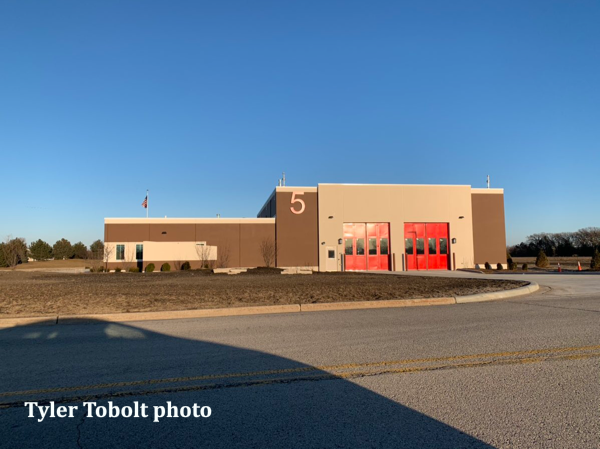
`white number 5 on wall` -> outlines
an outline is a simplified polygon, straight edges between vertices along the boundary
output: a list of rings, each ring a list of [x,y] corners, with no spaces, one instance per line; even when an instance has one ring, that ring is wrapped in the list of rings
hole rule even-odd
[[[294,192],[292,193],[291,202],[292,206],[290,208],[291,212],[295,214],[301,214],[304,212],[305,208],[305,203],[302,199],[298,198],[295,197],[298,195],[304,195],[304,192]],[[293,203],[298,203],[301,205],[299,210],[294,209]]]

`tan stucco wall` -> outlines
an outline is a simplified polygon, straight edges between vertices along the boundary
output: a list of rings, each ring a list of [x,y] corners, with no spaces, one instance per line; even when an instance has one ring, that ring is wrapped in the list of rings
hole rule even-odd
[[[450,244],[450,255],[455,254],[456,268],[473,268],[474,264],[473,230],[471,212],[471,186],[399,185],[368,185],[318,184],[319,202],[319,268],[324,272],[328,246],[337,246],[338,269],[343,247],[337,243],[343,236],[343,223],[358,222],[390,222],[390,250],[396,261],[396,270],[403,270],[402,257],[404,253],[404,222],[438,222],[449,223],[449,239],[456,238],[457,244]]]

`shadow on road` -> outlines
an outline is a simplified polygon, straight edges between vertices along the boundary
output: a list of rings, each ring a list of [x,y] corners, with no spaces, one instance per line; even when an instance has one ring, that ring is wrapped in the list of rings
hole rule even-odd
[[[487,448],[491,446],[448,425],[339,377],[295,361],[261,352],[203,341],[178,338],[127,325],[104,322],[89,324],[48,326],[30,325],[0,331],[0,395],[1,447],[98,447],[196,447],[229,448],[302,447]],[[207,419],[173,418],[154,423],[151,418],[84,418],[83,400],[105,405],[110,400],[120,406],[131,405],[135,400],[151,407],[171,401],[178,406],[209,405],[213,415]],[[74,418],[47,418],[41,423],[27,417],[27,409],[22,405],[25,400],[46,403],[52,400],[68,405],[79,405],[79,411]]]

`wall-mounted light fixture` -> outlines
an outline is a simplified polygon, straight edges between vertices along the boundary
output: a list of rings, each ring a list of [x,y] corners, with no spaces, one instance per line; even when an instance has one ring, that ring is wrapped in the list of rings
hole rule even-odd
[[[321,245],[325,245],[325,242],[321,242]]]
[[[456,244],[456,238],[452,238],[452,242],[451,240],[452,244]]]
[[[334,217],[333,216],[329,216],[328,219],[333,219]]]
[[[343,242],[343,241],[342,238],[338,239],[338,243],[340,246]]]
[[[457,218],[461,219],[464,219],[464,216],[460,216]]]

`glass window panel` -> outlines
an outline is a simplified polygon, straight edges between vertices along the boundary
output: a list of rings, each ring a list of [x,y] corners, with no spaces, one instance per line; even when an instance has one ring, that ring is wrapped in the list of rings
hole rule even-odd
[[[116,248],[116,260],[124,260],[125,245],[117,245]]]
[[[417,255],[423,255],[424,253],[424,238],[417,238],[416,241],[417,251]]]
[[[335,251],[333,250],[328,250],[328,258],[333,259],[335,258]]]
[[[430,238],[428,239],[429,251],[429,255],[436,255],[437,253],[437,243],[435,238]]]
[[[353,240],[351,239],[345,239],[345,255],[353,255]]]
[[[386,238],[381,238],[380,241],[380,255],[388,255],[388,239]]]
[[[445,238],[440,238],[440,254],[447,254],[447,239]]]
[[[369,244],[369,255],[377,255],[377,239],[375,238],[369,238],[368,242]]]
[[[139,260],[143,260],[143,244],[137,244],[136,247],[136,259]]]
[[[361,238],[356,240],[356,255],[365,255],[364,239]]]
[[[406,254],[409,255],[413,255],[413,239],[412,239],[408,238],[410,239],[405,239],[405,246]]]

